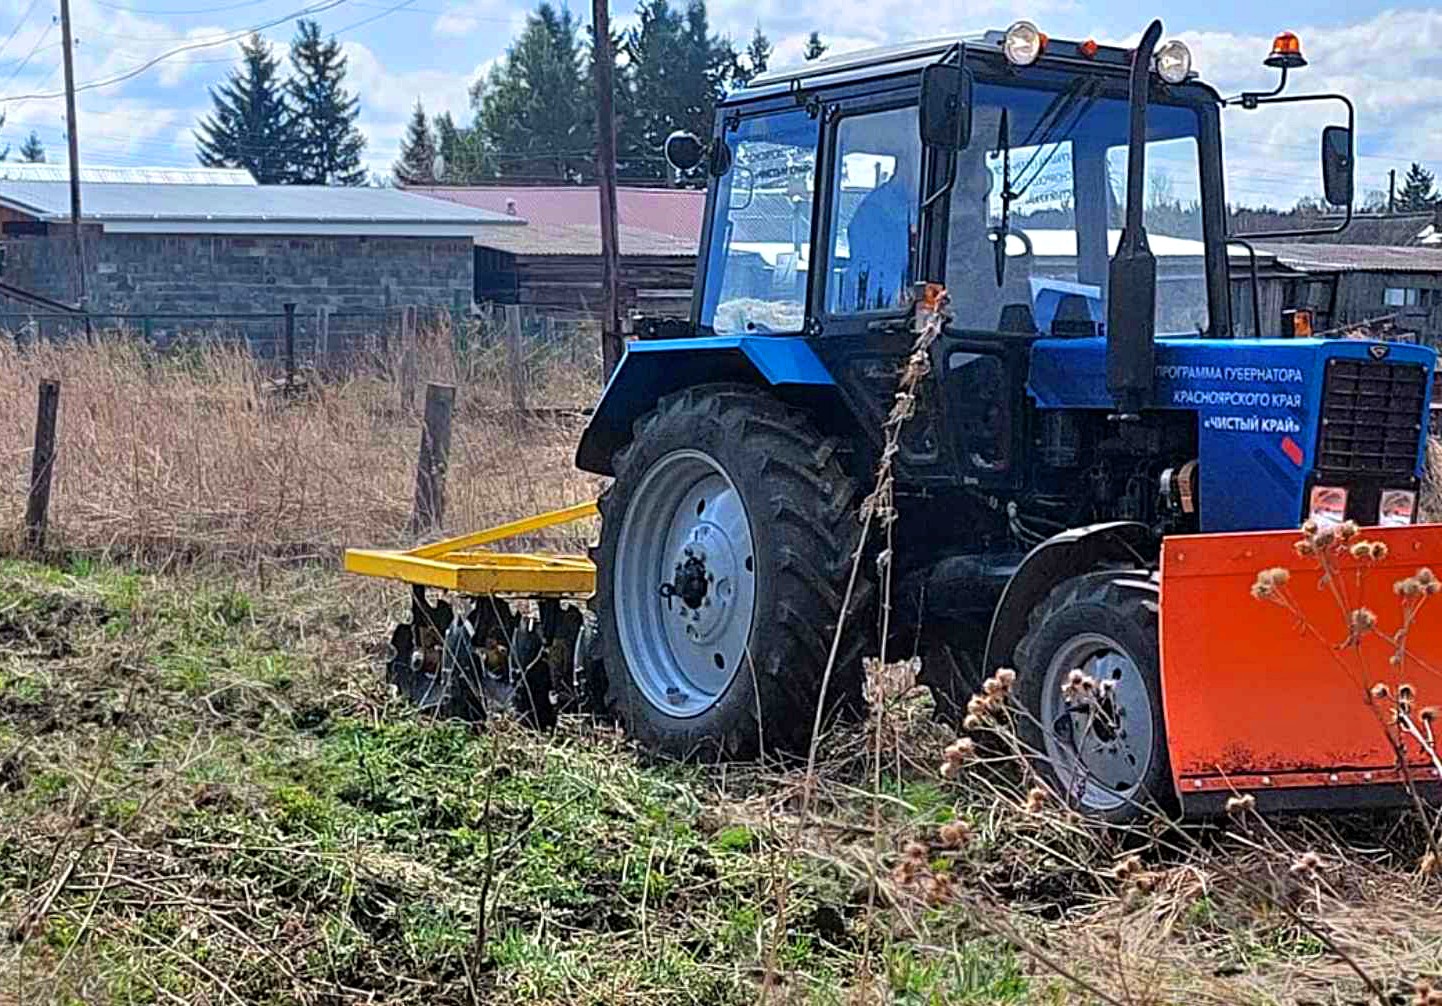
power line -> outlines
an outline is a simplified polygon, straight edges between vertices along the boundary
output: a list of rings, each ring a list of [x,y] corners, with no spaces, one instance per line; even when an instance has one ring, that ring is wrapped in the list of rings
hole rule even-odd
[[[53,21],[40,36],[35,45],[10,75],[5,80],[0,86],[8,85],[26,66],[40,48],[41,45],[54,29]]]
[[[198,41],[174,48],[154,57],[135,67],[107,78],[99,79],[76,85],[75,92],[91,90],[111,86],[133,78],[176,55],[186,52],[231,43],[252,34],[296,18],[323,12],[344,5],[349,0],[323,0],[323,1],[266,22],[237,31],[227,36],[208,41]],[[10,96],[2,100],[13,101],[56,98],[64,96],[64,91],[24,94]]]
[[[99,6],[130,13],[167,16],[223,12],[256,6],[271,2],[273,0],[242,0],[242,2],[205,7],[182,9],[140,8],[99,0],[92,0]]]
[[[0,42],[0,56],[5,50],[26,23],[40,0],[32,0],[29,6],[21,17],[12,31],[2,44]]]

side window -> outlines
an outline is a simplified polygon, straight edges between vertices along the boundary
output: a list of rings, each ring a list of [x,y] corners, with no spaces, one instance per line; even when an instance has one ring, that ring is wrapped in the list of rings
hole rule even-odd
[[[837,126],[837,152],[833,193],[831,255],[827,289],[827,308],[831,316],[902,310],[915,270],[921,148],[917,109],[913,106],[844,117]]]
[[[726,133],[732,163],[717,187],[715,218],[707,260],[706,287],[700,321],[718,334],[800,332],[805,328],[806,282],[811,258],[810,239],[819,124],[800,108],[743,119],[737,130]]]

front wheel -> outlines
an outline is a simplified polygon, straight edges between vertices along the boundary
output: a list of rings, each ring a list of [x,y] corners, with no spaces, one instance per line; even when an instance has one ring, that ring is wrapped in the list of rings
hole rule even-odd
[[[1016,695],[1024,712],[1018,733],[1034,763],[1069,804],[1094,820],[1120,824],[1140,819],[1150,811],[1170,809],[1174,803],[1161,700],[1157,621],[1158,593],[1155,576],[1145,571],[1103,571],[1074,577],[1059,584],[1031,614],[1029,631],[1016,648]]]
[[[809,740],[859,532],[856,485],[840,467],[831,444],[813,430],[806,416],[755,389],[708,385],[668,397],[637,425],[635,439],[615,460],[615,481],[600,500],[602,519],[595,607],[612,709],[641,742],[677,757],[701,753],[730,757],[747,757],[765,748],[799,751]],[[859,697],[859,665],[869,587],[864,584],[852,597],[826,698],[829,710]]]

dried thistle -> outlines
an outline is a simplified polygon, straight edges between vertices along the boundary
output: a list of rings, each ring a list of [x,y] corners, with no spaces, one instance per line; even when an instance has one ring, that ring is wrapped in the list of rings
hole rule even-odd
[[[1378,541],[1371,542],[1371,559],[1374,561],[1381,561],[1386,559],[1389,554],[1389,548],[1384,542]]]
[[[1231,796],[1226,802],[1225,809],[1228,815],[1237,816],[1255,810],[1256,798],[1252,793]]]
[[[1113,873],[1116,879],[1124,881],[1143,872],[1143,867],[1139,856],[1131,854],[1114,867]]]
[[[1322,864],[1322,860],[1316,853],[1309,851],[1299,856],[1290,869],[1294,875],[1313,876]]]
[[[929,856],[930,850],[927,844],[913,840],[905,845],[903,851],[907,860],[920,865],[925,865]]]
[[[982,729],[984,725],[983,719],[978,714],[968,714],[963,720],[963,729],[970,731],[974,731]]]
[[[1046,791],[1039,787],[1033,787],[1028,791],[1022,808],[1029,814],[1037,814],[1042,810],[1045,804],[1047,797]]]
[[[1435,852],[1429,851],[1424,854],[1419,863],[1419,873],[1424,877],[1432,877],[1442,872],[1442,867]]]
[[[958,848],[968,843],[972,837],[972,829],[963,821],[954,821],[940,827],[939,836],[942,845],[951,848]]]
[[[923,892],[928,903],[933,906],[938,906],[950,902],[954,897],[954,886],[951,876],[945,873],[936,873],[927,878],[923,885]]]
[[[1373,699],[1377,701],[1383,701],[1390,697],[1390,688],[1384,683],[1379,682],[1370,688],[1370,694]]]
[[[1354,639],[1363,635],[1375,628],[1377,621],[1376,615],[1370,609],[1363,607],[1350,612],[1349,623]]]
[[[1063,696],[1070,702],[1079,702],[1089,698],[1091,694],[1097,690],[1098,686],[1097,680],[1080,669],[1073,669],[1062,685]]]
[[[1337,535],[1340,540],[1344,542],[1349,541],[1354,538],[1360,533],[1360,529],[1356,522],[1351,520],[1346,520],[1337,527]]]

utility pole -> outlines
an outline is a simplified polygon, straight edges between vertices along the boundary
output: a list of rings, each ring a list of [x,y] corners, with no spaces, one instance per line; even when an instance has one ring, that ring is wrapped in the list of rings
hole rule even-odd
[[[1389,176],[1388,214],[1392,215],[1395,211],[1396,181],[1396,169],[1389,169]]]
[[[81,227],[81,200],[80,171],[73,63],[73,43],[70,14],[69,0],[60,0],[64,74],[66,94],[66,108],[71,214],[76,265],[76,277],[77,305],[85,309],[86,293],[85,271]]]
[[[619,259],[618,250],[618,218],[616,184],[616,128],[614,112],[613,57],[609,27],[608,0],[593,0],[594,57],[594,81],[597,98],[597,170],[599,201],[602,268],[602,296],[605,307],[602,324],[602,349],[605,378],[608,379],[619,363],[624,347],[620,324],[618,286]]]

